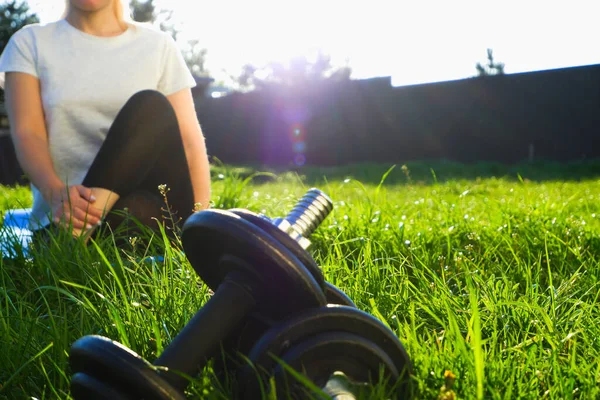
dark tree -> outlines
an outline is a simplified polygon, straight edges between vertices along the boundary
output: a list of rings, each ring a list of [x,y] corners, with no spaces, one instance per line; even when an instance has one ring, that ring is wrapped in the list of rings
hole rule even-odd
[[[487,49],[488,64],[485,66],[478,62],[476,65],[476,68],[479,76],[500,75],[504,75],[504,63],[498,63],[494,61],[492,49]]]
[[[151,23],[158,26],[160,30],[169,33],[176,42],[180,31],[177,27],[173,19],[174,11],[170,9],[157,9],[154,0],[130,0],[130,8],[132,17],[135,21]],[[186,48],[182,53],[188,67],[193,74],[197,76],[203,76],[208,75],[205,66],[205,59],[207,50],[201,47],[198,40],[191,40],[186,44]]]
[[[35,13],[31,12],[27,3],[23,1],[12,0],[0,5],[0,53],[2,52],[13,34],[24,26],[34,23],[38,23],[39,19]]]
[[[155,18],[155,6],[152,0],[144,0],[146,1],[138,0],[130,0],[130,8],[133,21],[142,22],[153,22]]]

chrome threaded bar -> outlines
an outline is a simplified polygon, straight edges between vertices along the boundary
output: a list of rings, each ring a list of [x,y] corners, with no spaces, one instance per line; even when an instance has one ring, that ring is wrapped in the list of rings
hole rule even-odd
[[[330,198],[318,189],[312,188],[301,198],[292,210],[288,214],[285,219],[293,226],[298,233],[307,238],[313,233],[333,209],[333,204]]]
[[[324,393],[331,397],[332,400],[356,400],[356,385],[351,382],[342,372],[338,371],[331,375],[331,376],[323,388]]]
[[[319,226],[330,213],[333,209],[333,203],[329,197],[319,189],[311,188],[296,204],[293,209],[289,212],[285,218],[277,218],[272,221],[274,224],[287,233],[305,249],[310,245],[309,237]]]

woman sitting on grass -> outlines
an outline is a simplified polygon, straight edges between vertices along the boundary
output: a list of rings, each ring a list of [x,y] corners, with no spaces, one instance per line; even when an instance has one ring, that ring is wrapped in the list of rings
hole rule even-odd
[[[196,115],[191,92],[195,82],[172,38],[167,34],[125,19],[122,0],[68,0],[63,18],[52,23],[27,25],[14,34],[0,57],[0,86],[3,80],[12,137],[19,163],[31,182],[33,201],[30,228],[37,240],[52,231],[64,229],[86,241],[103,221],[113,228],[123,222],[123,218],[110,210],[126,210],[144,225],[154,225],[172,212],[180,224],[195,210],[208,208],[210,197],[210,179],[208,159],[203,135]],[[161,184],[168,188],[169,213],[159,190]]]

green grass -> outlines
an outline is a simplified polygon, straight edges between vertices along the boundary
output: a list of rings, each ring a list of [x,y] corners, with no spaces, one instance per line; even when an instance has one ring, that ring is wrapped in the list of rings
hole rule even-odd
[[[272,216],[284,215],[311,185],[323,190],[336,202],[334,211],[312,237],[311,252],[329,281],[349,295],[361,309],[381,319],[393,329],[407,349],[415,366],[414,384],[417,398],[438,399],[446,381],[457,398],[516,399],[588,399],[600,397],[600,178],[575,166],[568,175],[558,165],[509,167],[487,166],[450,166],[451,174],[440,165],[409,164],[407,169],[396,168],[379,184],[390,166],[380,166],[328,169],[326,180],[312,169],[304,177],[290,172],[260,183],[244,179],[249,169],[215,168],[213,201],[216,208],[242,207]],[[84,335],[99,334],[110,337],[152,361],[210,296],[176,244],[159,242],[155,248],[148,249],[132,244],[131,250],[119,251],[108,241],[85,247],[61,247],[33,262],[23,258],[0,260],[0,399],[69,399],[68,349],[73,341]],[[25,189],[0,188],[0,211],[29,202]],[[195,384],[190,397],[228,398],[227,393],[204,379]],[[165,262],[137,261],[146,255],[163,255]]]

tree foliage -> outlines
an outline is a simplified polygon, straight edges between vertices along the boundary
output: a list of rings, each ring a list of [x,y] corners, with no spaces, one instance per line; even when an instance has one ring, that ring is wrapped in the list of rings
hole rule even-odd
[[[178,28],[174,18],[174,10],[171,9],[157,8],[153,0],[130,0],[130,9],[132,17],[135,21],[153,24],[161,30],[170,34],[177,43],[181,30]],[[197,76],[206,76],[208,72],[205,67],[205,62],[207,50],[201,46],[197,39],[193,39],[188,41],[182,45],[182,54],[190,71]]]
[[[290,87],[297,87],[316,82],[331,81],[340,81],[350,79],[351,71],[350,67],[346,66],[337,68],[333,66],[330,56],[322,52],[318,52],[314,60],[310,60],[305,56],[298,56],[290,59],[288,63],[275,62],[271,62],[262,67],[258,67],[251,64],[247,64],[243,66],[241,74],[237,77],[232,77],[242,91],[261,89],[265,87],[274,85]]]
[[[34,23],[38,23],[39,19],[37,15],[31,11],[28,5],[25,1],[20,1],[12,0],[0,5],[0,53],[4,50],[11,36],[20,29],[25,26]]]
[[[139,0],[130,0],[130,8],[132,19],[135,21],[144,23],[154,21],[155,17],[155,6],[152,0],[141,1]]]
[[[479,62],[475,65],[479,76],[500,75],[504,75],[504,68],[505,64],[503,63],[495,62],[493,56],[493,49],[487,49],[487,55],[488,61],[487,65],[483,65]]]

